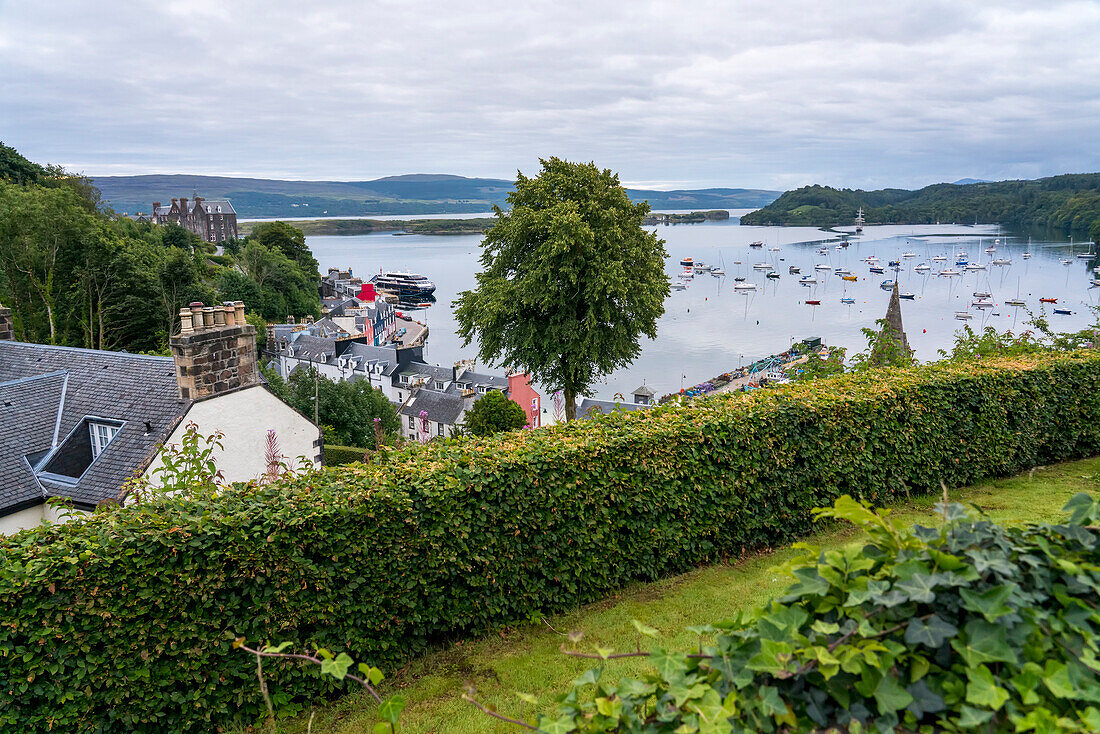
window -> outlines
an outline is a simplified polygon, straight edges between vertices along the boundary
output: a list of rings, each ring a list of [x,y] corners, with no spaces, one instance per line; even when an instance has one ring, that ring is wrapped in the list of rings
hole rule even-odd
[[[114,437],[119,430],[120,426],[100,423],[90,423],[89,425],[92,453],[93,458],[98,457],[102,451]]]
[[[444,434],[444,425],[441,421],[438,425],[438,429],[437,434],[439,436],[443,436]]]
[[[436,381],[435,385],[437,390],[438,390],[442,391],[444,387],[444,383],[441,381]]]
[[[409,429],[415,429],[415,417],[410,415],[409,418],[408,422],[409,426]]]

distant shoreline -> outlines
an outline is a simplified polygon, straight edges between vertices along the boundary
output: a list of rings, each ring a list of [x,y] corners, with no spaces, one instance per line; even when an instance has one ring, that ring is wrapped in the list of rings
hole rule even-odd
[[[298,220],[288,222],[308,236],[327,235],[359,235],[380,233],[434,235],[458,235],[483,234],[496,221],[491,218],[453,219],[419,219],[395,220],[322,218],[310,220]],[[248,234],[263,221],[249,221],[239,223],[238,229],[241,236]],[[281,221],[276,219],[264,221]]]

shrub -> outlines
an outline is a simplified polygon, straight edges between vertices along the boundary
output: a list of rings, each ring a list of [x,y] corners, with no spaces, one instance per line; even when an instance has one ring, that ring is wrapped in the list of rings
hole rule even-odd
[[[367,449],[345,446],[326,444],[324,448],[325,465],[330,467],[343,465],[355,462],[362,462],[365,455],[371,450]]]
[[[1009,528],[969,515],[961,505],[942,506],[946,523],[938,529],[917,526],[910,529],[845,497],[820,515],[849,520],[866,530],[868,543],[825,552],[806,546],[804,557],[793,563],[796,582],[768,606],[712,626],[693,628],[701,637],[697,650],[618,653],[611,650],[579,654],[602,662],[573,682],[554,716],[540,715],[539,731],[556,733],[731,732],[820,731],[850,732],[1015,731],[1100,731],[1100,661],[1096,639],[1100,629],[1100,534],[1086,526],[1100,518],[1094,499],[1081,493],[1065,507],[1073,513],[1067,524]],[[600,680],[609,658],[648,656],[654,668],[640,679]],[[658,632],[635,621],[638,632],[656,637]]]
[[[498,391],[492,389],[474,403],[473,407],[467,413],[464,420],[464,432],[474,436],[486,436],[502,431],[516,430],[522,428],[527,422],[526,414],[521,406]]]
[[[289,641],[298,649],[334,648],[383,669],[442,641],[599,598],[632,579],[646,580],[750,549],[785,543],[812,528],[812,508],[830,505],[844,493],[876,503],[1016,471],[1042,463],[1097,453],[1100,443],[1100,353],[1085,352],[939,364],[890,372],[872,371],[766,391],[709,397],[683,407],[669,406],[480,439],[414,445],[371,460],[261,486],[226,490],[212,499],[153,502],[133,508],[107,508],[81,522],[27,531],[0,541],[0,730],[209,731],[238,714],[249,723],[265,712],[253,662],[232,650],[233,639]],[[270,694],[276,706],[332,689],[311,671],[273,662]]]

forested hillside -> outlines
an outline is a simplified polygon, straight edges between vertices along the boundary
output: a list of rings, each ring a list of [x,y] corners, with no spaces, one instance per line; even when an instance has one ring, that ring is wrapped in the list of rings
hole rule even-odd
[[[255,229],[246,240],[227,242],[225,256],[213,256],[213,248],[179,226],[155,226],[117,217],[102,205],[98,190],[82,177],[69,175],[60,168],[37,165],[0,142],[0,303],[13,308],[17,340],[130,351],[164,351],[181,306],[195,300],[211,303],[226,300],[244,300],[251,319],[282,319],[286,316],[319,315],[317,263],[307,249],[301,232],[283,223],[268,223]]]
[[[149,212],[153,201],[169,202],[173,197],[189,197],[196,192],[202,196],[230,198],[240,217],[299,217],[392,215],[454,212],[487,212],[494,205],[503,206],[514,182],[506,180],[443,175],[414,174],[388,177],[367,181],[295,181],[188,175],[156,175],[97,177],[94,182],[112,208],[119,212]],[[780,192],[754,189],[714,188],[710,189],[665,191],[627,190],[633,201],[647,200],[653,209],[691,209],[746,208],[763,206],[776,198]]]
[[[917,190],[887,189],[870,191],[843,189],[814,185],[786,192],[768,206],[742,217],[742,224],[763,225],[771,224],[819,226],[851,225],[858,209],[862,207],[868,224],[882,223],[915,224],[936,223],[994,223],[1016,228],[1034,228],[1064,235],[1100,237],[1100,173],[1088,174],[1069,174],[1039,179],[966,184],[937,184]]]

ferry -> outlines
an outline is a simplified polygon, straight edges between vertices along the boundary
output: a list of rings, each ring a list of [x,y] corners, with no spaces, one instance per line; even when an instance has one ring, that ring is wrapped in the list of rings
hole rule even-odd
[[[407,272],[395,271],[381,273],[373,277],[370,281],[378,291],[401,296],[425,296],[433,294],[436,289],[436,285],[423,275]]]

